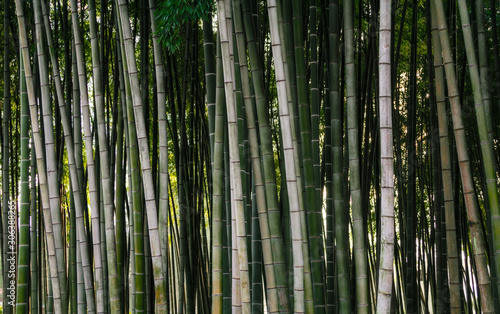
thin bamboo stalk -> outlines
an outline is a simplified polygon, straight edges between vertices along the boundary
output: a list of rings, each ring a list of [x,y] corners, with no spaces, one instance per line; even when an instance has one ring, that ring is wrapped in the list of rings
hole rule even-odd
[[[17,290],[16,313],[29,313],[29,287],[30,267],[31,257],[29,252],[30,248],[30,191],[28,178],[30,167],[29,155],[30,151],[29,146],[29,107],[26,88],[26,82],[24,74],[23,64],[21,60],[20,65],[20,84],[19,88],[21,105],[21,139],[21,181],[19,223],[19,234],[18,251],[19,253],[17,271]]]

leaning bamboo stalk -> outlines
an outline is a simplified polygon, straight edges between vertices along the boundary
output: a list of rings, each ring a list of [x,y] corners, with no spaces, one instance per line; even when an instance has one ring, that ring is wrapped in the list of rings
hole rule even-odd
[[[491,105],[492,101],[491,96],[491,87],[489,63],[488,49],[485,22],[485,13],[484,0],[475,0],[476,12],[476,19],[478,42],[479,66],[481,91],[483,98],[483,103],[486,119],[486,123],[489,139],[492,143],[494,136],[492,122],[492,118],[493,118]]]
[[[448,130],[448,116],[446,110],[443,69],[441,51],[441,46],[437,26],[435,8],[431,1],[432,30],[434,53],[434,60],[436,84],[436,98],[438,114],[439,138],[441,161],[441,169],[443,184],[443,190],[446,230],[446,245],[448,268],[448,277],[450,293],[450,307],[451,313],[460,313],[461,308],[460,299],[459,265],[458,261],[456,224],[454,200],[452,185],[452,171],[449,133]]]
[[[125,252],[127,243],[126,238],[126,226],[125,211],[126,189],[125,181],[126,173],[126,166],[124,165],[126,158],[126,152],[124,134],[125,130],[123,113],[125,104],[125,98],[123,94],[124,84],[120,78],[116,87],[116,93],[115,104],[117,107],[117,116],[116,131],[117,139],[116,137],[115,188],[115,200],[116,222],[116,242],[117,268],[120,273],[119,277],[120,297],[125,301],[125,284],[127,281],[126,260],[126,256]],[[115,55],[116,65],[115,69],[116,77],[119,78],[123,75],[121,68],[121,52],[119,39],[116,39],[115,48]],[[125,302],[124,311],[128,310]],[[116,18],[115,23],[116,26]]]
[[[304,286],[304,264],[302,248],[303,237],[302,237],[299,201],[298,196],[300,189],[297,185],[297,180],[296,176],[298,169],[296,168],[294,152],[291,135],[291,123],[293,123],[293,117],[290,117],[288,106],[288,100],[284,65],[282,55],[281,40],[278,23],[278,15],[277,4],[275,0],[267,0],[273,55],[275,62],[276,80],[280,115],[280,119],[282,130],[283,143],[288,193],[292,230],[293,261],[294,277],[294,306],[293,311],[296,313],[305,313]]]
[[[51,209],[52,226],[53,230],[56,235],[63,235],[64,230],[62,225],[61,212],[59,197],[59,179],[57,165],[58,161],[56,155],[55,148],[52,113],[52,102],[50,97],[48,63],[43,46],[44,42],[39,1],[34,2],[37,48],[37,52],[39,73],[39,77],[41,88],[41,108],[43,119],[43,123],[45,147],[45,153],[47,172],[49,194],[49,198]],[[55,236],[55,242],[56,254],[60,285],[63,310],[67,309],[67,294],[66,290],[67,283],[65,266],[66,262],[64,248],[65,250],[65,241],[64,236]]]
[[[130,257],[130,274],[131,278],[130,283],[130,310],[141,312],[145,309],[144,286],[144,250],[143,233],[144,221],[143,217],[140,175],[139,153],[137,142],[137,135],[130,83],[128,65],[126,62],[120,62],[120,72],[124,96],[125,106],[123,113],[125,136],[127,151],[129,156],[127,165],[129,170],[128,173],[130,185],[129,196],[131,207],[129,211]],[[121,31],[121,24],[118,24],[120,45],[120,57],[125,54],[123,42],[123,34]]]
[[[159,227],[162,255],[162,264],[165,268],[163,271],[166,279],[166,268],[168,256],[168,237],[167,230],[168,210],[169,206],[168,199],[168,153],[166,101],[166,97],[163,60],[162,53],[158,38],[156,22],[154,15],[156,4],[156,0],[149,0],[150,14],[152,32],[153,44],[154,62],[156,70],[157,99],[158,113],[158,121],[159,139],[159,189],[160,193],[159,198]]]
[[[232,62],[232,41],[229,40],[232,36],[232,28],[230,24],[231,12],[230,1],[217,0],[217,7],[221,46],[224,76],[229,139],[229,146],[231,182],[231,197],[232,219],[235,222],[233,231],[236,235],[236,243],[233,242],[233,247],[237,246],[237,263],[236,265],[239,269],[240,285],[241,309],[243,313],[250,313],[250,302],[249,277],[247,247],[245,227],[245,220],[242,185],[240,169],[240,160],[238,148],[238,131],[234,93],[233,89],[234,81],[234,65]],[[234,310],[239,311],[239,307],[236,302]],[[234,259],[232,264],[235,265]]]
[[[54,303],[56,310],[62,313],[62,307],[61,293],[59,283],[59,275],[57,269],[57,262],[56,255],[50,210],[50,206],[47,183],[47,175],[45,165],[45,160],[43,152],[43,144],[38,123],[38,115],[33,81],[33,77],[31,69],[27,36],[26,26],[23,6],[20,0],[15,0],[19,28],[19,38],[21,51],[23,55],[23,60],[25,72],[30,110],[31,125],[34,142],[38,173],[38,177],[41,195],[47,247],[51,280],[53,286],[54,296]]]
[[[119,10],[119,14],[123,36],[123,41],[126,54],[126,60],[128,67],[134,110],[134,114],[136,118],[136,126],[140,157],[147,215],[149,229],[151,252],[155,285],[156,305],[156,312],[166,312],[167,297],[165,293],[166,288],[162,270],[162,262],[160,241],[157,212],[152,174],[149,157],[148,133],[145,127],[145,119],[140,91],[137,66],[135,61],[134,44],[132,37],[128,11],[128,4],[123,0],[118,0],[117,3]]]
[[[225,109],[222,95],[225,89],[221,88],[217,90],[217,100],[215,105],[214,132],[213,163],[212,168],[213,173],[212,216],[212,307],[211,311],[215,314],[219,313],[223,313],[223,260],[224,256],[223,239],[224,228],[223,223],[224,197],[224,160],[223,156],[224,152],[224,121]],[[222,64],[218,55],[217,60],[217,76],[222,76]],[[218,35],[218,53],[220,56],[220,40]]]
[[[476,269],[481,299],[482,311],[486,313],[493,312],[494,308],[491,292],[491,285],[488,270],[485,243],[484,236],[482,230],[481,219],[476,197],[475,193],[465,135],[465,131],[462,119],[461,107],[455,70],[452,56],[448,31],[443,5],[441,1],[435,0],[434,3],[436,10],[440,37],[450,100],[457,153],[460,166],[460,173],[462,181],[462,185],[469,224],[474,257],[476,265]],[[476,103],[480,103],[479,99],[475,99]]]
[[[470,26],[469,16],[466,1],[460,0],[458,2],[462,25],[462,29],[468,62],[468,67],[473,89],[476,117],[482,155],[482,163],[485,175],[487,192],[486,194],[491,214],[491,220],[493,236],[493,245],[495,253],[496,274],[500,274],[500,212],[495,159],[492,140],[491,125],[490,121],[491,115],[489,111],[490,102],[489,95],[486,88],[485,69],[482,69],[482,76],[480,76],[472,33]],[[481,44],[485,45],[484,40],[484,34],[478,39],[482,40]],[[486,102],[483,98],[484,91],[487,95]],[[484,24],[479,27],[484,29]],[[483,55],[481,59],[485,63]]]
[[[99,144],[100,178],[102,186],[102,198],[104,205],[104,213],[105,235],[107,258],[107,264],[109,280],[109,300],[112,312],[120,312],[121,305],[119,289],[120,281],[119,273],[117,269],[115,232],[114,223],[114,208],[112,187],[113,183],[110,175],[109,148],[108,138],[106,132],[106,126],[104,104],[103,75],[101,69],[97,32],[96,9],[94,0],[89,0],[89,22],[90,30],[94,93],[97,123],[97,129]],[[86,89],[82,92],[86,93]]]
[[[290,126],[291,137],[295,167],[297,170],[295,174],[298,194],[298,201],[300,220],[300,229],[302,237],[302,252],[304,276],[304,292],[305,312],[314,312],[314,296],[311,269],[309,246],[307,227],[307,216],[305,208],[305,196],[303,192],[304,183],[305,179],[302,175],[301,157],[299,129],[298,121],[299,117],[297,110],[298,104],[295,64],[295,60],[293,56],[293,29],[291,25],[292,15],[292,10],[290,6],[282,6],[282,2],[277,2],[278,22],[279,33],[284,43],[281,47],[281,53],[284,69],[285,86],[287,97],[288,114],[292,119]],[[293,258],[293,253],[292,251],[289,258]],[[285,27],[288,22],[289,26]]]

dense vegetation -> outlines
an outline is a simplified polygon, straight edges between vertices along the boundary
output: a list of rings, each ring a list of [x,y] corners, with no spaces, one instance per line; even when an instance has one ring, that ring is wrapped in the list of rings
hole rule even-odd
[[[0,11],[3,15],[1,131],[1,260],[4,313],[148,312],[167,313],[291,312],[324,313],[448,313],[500,312],[500,214],[498,193],[500,154],[500,67],[497,22],[500,12],[495,0],[340,1],[336,0],[220,0],[216,1],[156,0],[3,0]]]

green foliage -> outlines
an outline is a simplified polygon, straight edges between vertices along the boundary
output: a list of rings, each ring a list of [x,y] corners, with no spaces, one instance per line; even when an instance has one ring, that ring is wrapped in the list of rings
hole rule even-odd
[[[173,53],[179,49],[181,41],[182,27],[188,23],[192,23],[209,18],[213,11],[214,7],[214,1],[210,0],[202,0],[198,1],[188,0],[167,0],[159,2],[155,17],[157,22],[159,39],[162,45],[169,50],[170,53]]]

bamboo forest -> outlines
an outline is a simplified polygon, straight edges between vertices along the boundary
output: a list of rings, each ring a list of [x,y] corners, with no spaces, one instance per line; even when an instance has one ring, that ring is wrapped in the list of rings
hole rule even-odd
[[[500,313],[500,52],[499,39],[500,2],[493,0],[8,0],[0,1],[0,299],[0,313],[452,313]]]

